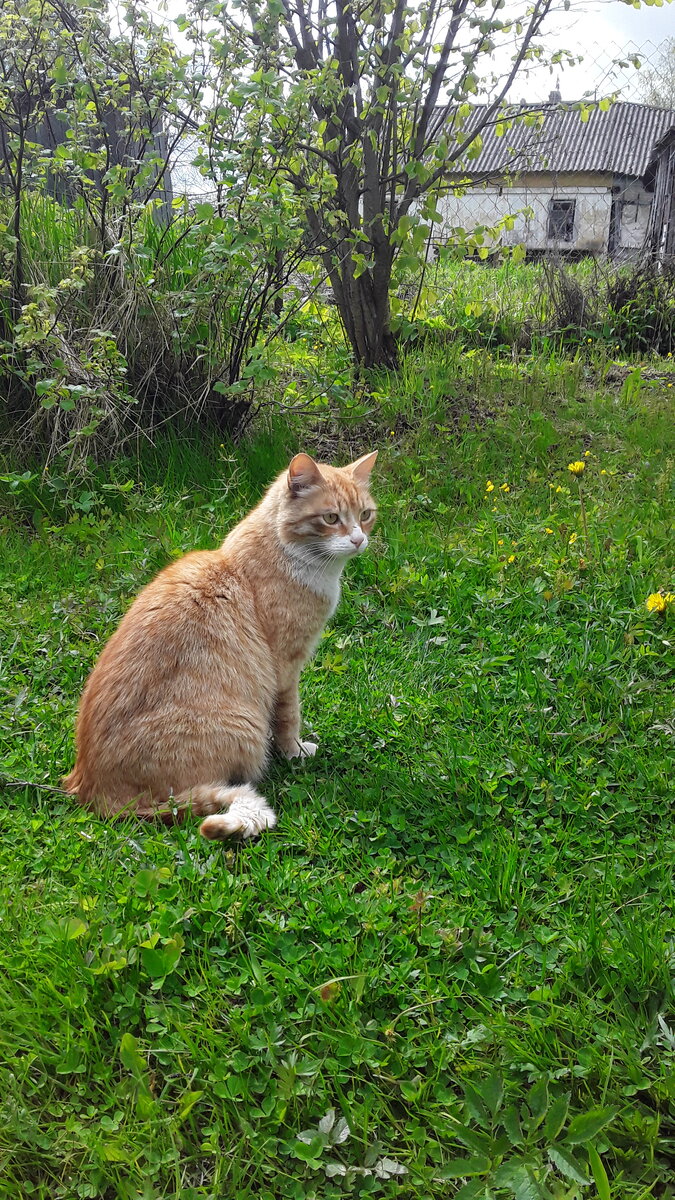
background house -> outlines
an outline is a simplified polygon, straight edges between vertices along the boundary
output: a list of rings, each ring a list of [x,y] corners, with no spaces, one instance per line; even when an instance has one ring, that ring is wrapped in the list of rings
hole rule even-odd
[[[542,106],[516,105],[482,131],[477,154],[463,161],[464,170],[449,177],[450,188],[439,196],[438,208],[443,218],[438,240],[445,241],[454,225],[469,229],[479,226],[492,227],[502,218],[513,215],[513,225],[492,236],[486,234],[485,243],[524,244],[529,255],[555,251],[629,256],[668,244],[673,254],[673,238],[657,232],[650,217],[658,182],[661,219],[673,225],[673,175],[675,136],[675,111],[618,101],[605,110],[588,109],[582,121],[579,105],[562,103],[555,92],[548,104]],[[485,109],[475,108],[462,133],[465,138],[473,125],[478,126]]]
[[[660,261],[664,261],[675,258],[675,127],[671,127],[655,148],[653,157],[648,169],[648,180],[653,189],[653,197],[650,215],[647,243],[652,255]]]

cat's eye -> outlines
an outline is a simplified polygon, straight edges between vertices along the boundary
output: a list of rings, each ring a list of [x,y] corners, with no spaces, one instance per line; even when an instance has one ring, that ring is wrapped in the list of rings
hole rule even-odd
[[[362,511],[360,517],[361,522],[366,522],[371,518],[372,514],[372,510],[368,508]]]
[[[338,514],[334,512],[331,512],[323,514],[323,519],[326,524],[330,525],[334,525],[338,522],[339,518]]]

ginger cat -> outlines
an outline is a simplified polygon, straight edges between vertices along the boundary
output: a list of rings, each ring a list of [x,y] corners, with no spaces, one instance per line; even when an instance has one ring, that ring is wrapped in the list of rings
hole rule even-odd
[[[271,737],[286,757],[314,755],[316,744],[300,740],[299,677],[339,599],[341,573],[347,560],[366,549],[377,514],[368,481],[378,453],[373,451],[343,469],[316,463],[305,453],[297,454],[251,513],[235,527],[218,550],[192,552],[165,568],[139,595],[106,645],[84,688],[77,719],[75,768],[63,783],[67,791],[101,814],[135,813],[142,818],[188,810],[205,817],[200,830],[206,837],[254,836],[277,822],[274,812],[252,786],[265,770]]]

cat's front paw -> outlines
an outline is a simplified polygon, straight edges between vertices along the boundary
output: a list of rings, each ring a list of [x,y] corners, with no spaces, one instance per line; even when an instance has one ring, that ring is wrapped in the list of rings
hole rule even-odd
[[[287,758],[290,759],[298,757],[302,759],[313,757],[316,753],[318,748],[318,744],[310,741],[299,741],[295,745],[295,747],[287,753]]]

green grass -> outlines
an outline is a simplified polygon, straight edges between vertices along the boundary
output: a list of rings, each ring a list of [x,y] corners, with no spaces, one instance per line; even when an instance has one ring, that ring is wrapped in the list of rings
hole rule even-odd
[[[137,590],[174,554],[217,542],[301,441],[340,457],[382,445],[376,485],[382,516],[372,552],[349,569],[342,604],[302,680],[306,721],[321,741],[318,757],[306,766],[274,765],[263,789],[280,813],[279,827],[252,846],[213,848],[190,823],[175,829],[100,821],[54,794],[31,787],[2,788],[0,991],[0,1197],[133,1198],[434,1197],[639,1199],[672,1196],[675,1143],[675,1013],[674,1009],[672,608],[662,619],[645,611],[647,594],[673,587],[673,394],[662,381],[610,391],[561,361],[496,364],[484,357],[429,350],[382,383],[379,397],[358,421],[317,424],[312,435],[274,425],[234,451],[212,442],[165,444],[138,462],[118,461],[85,494],[71,518],[31,520],[29,508],[7,508],[0,520],[0,767],[6,777],[53,784],[72,763],[72,723],[80,688],[102,645]],[[566,466],[588,450],[584,487],[591,545],[585,546],[576,484]]]

